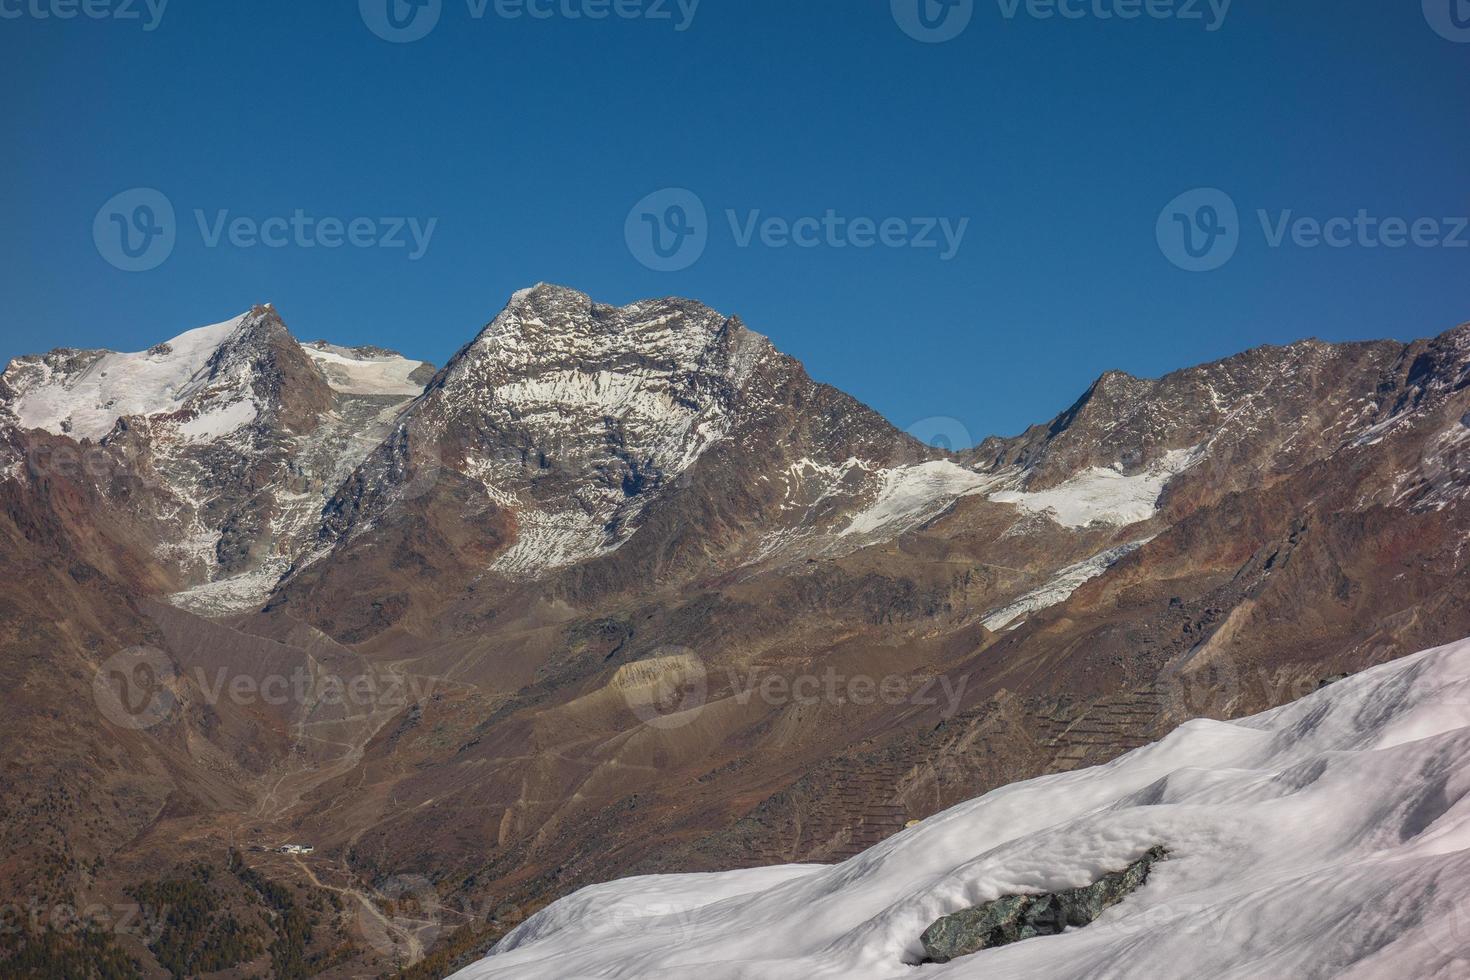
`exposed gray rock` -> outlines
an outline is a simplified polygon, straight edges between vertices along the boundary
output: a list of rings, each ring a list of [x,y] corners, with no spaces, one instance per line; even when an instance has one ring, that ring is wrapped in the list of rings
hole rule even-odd
[[[1090,885],[1056,892],[1031,895],[1009,895],[939,919],[924,932],[921,939],[926,951],[926,962],[943,963],[968,954],[1038,936],[1055,935],[1066,929],[1087,926],[1105,910],[1117,904],[1147,881],[1152,865],[1166,857],[1167,850],[1156,845],[1125,869],[1109,873]]]

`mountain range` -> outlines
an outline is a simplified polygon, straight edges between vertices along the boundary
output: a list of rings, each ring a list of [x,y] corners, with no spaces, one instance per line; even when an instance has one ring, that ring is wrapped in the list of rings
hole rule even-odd
[[[344,977],[408,966],[440,976],[573,888],[631,875],[844,861],[943,809],[1014,781],[1105,763],[1195,718],[1234,719],[1290,702],[1339,678],[1470,634],[1465,544],[1470,538],[1470,324],[1422,341],[1270,346],[1152,380],[1109,371],[1056,419],[958,451],[928,445],[807,372],[739,319],[678,298],[613,307],[545,283],[520,293],[441,369],[383,349],[298,341],[270,305],[134,353],[64,349],[13,359],[0,376],[0,672],[10,694],[3,732],[0,889],[38,907],[160,907],[181,889],[211,907],[225,937],[172,927],[112,931],[110,941],[145,974],[299,969]],[[78,936],[33,917],[27,930],[66,953]]]

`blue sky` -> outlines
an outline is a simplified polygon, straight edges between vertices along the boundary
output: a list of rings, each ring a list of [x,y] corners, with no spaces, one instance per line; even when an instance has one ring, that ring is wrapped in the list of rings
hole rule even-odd
[[[904,427],[950,416],[974,436],[1015,432],[1064,408],[1105,368],[1151,376],[1267,342],[1432,335],[1470,318],[1470,235],[1454,219],[1470,213],[1470,1],[1346,3],[1310,0],[1065,0],[1066,18],[1045,0],[977,0],[928,21],[953,39],[927,44],[912,0],[702,0],[609,0],[437,0],[421,11],[392,0],[409,33],[434,25],[421,39],[394,44],[384,1],[210,3],[154,0],[84,0],[105,17],[58,18],[83,0],[0,0],[0,53],[9,85],[0,258],[6,292],[0,356],[64,346],[133,349],[272,300],[301,338],[387,345],[443,364],[520,287],[543,279],[573,285],[609,303],[677,293],[739,315],[826,380],[861,398]],[[135,188],[156,189],[174,211],[172,251],[148,271],[123,271],[122,232],[137,246],[164,242],[158,211],[139,213]],[[705,246],[660,261],[638,231]],[[1304,218],[1328,225],[1335,247],[1319,243]],[[803,248],[772,218],[795,226]]]

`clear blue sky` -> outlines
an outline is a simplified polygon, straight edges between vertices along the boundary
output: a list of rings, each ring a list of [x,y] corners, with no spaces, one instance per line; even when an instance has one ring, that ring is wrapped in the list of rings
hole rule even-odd
[[[442,364],[520,287],[543,279],[573,285],[609,303],[677,293],[740,315],[824,380],[848,390],[904,427],[931,416],[954,416],[975,435],[1015,432],[1064,408],[1105,368],[1152,375],[1266,342],[1431,335],[1470,318],[1470,248],[1270,247],[1254,213],[1416,219],[1470,215],[1470,47],[1433,31],[1419,0],[1236,0],[1216,31],[1203,20],[1097,18],[1121,0],[1070,0],[1083,19],[1005,16],[1011,0],[977,0],[966,30],[946,43],[920,43],[902,31],[887,0],[703,0],[686,31],[675,20],[567,18],[598,0],[557,0],[551,19],[473,17],[476,0],[442,0],[436,27],[414,43],[387,43],[367,27],[356,0],[172,1],[154,31],[138,20],[37,17],[73,0],[0,0],[0,57],[7,86],[0,259],[5,297],[0,356],[64,346],[133,349],[272,300],[299,337],[387,345]],[[843,217],[970,220],[958,254],[944,262],[938,249],[739,246],[725,214],[821,218],[829,209]],[[407,249],[206,246],[194,210],[209,216],[371,218],[438,219],[426,253],[410,262]],[[1177,195],[1198,187],[1222,188],[1240,209],[1238,253],[1215,272],[1186,272],[1167,260],[1155,234],[1161,211]],[[92,233],[103,202],[135,186],[159,189],[178,212],[174,252],[151,272],[123,272],[104,261]],[[664,273],[641,265],[624,236],[630,209],[644,196],[669,186],[692,189],[708,211],[708,248],[692,267]]]

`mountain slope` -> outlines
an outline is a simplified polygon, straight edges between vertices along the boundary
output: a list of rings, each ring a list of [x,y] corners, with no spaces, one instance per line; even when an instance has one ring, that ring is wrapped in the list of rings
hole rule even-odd
[[[572,290],[544,285],[522,292],[441,371],[381,350],[296,342],[269,307],[253,311],[108,411],[98,352],[18,359],[0,378],[0,529],[8,543],[1,640],[20,690],[36,692],[10,744],[50,746],[5,769],[13,786],[38,766],[89,768],[122,745],[127,761],[51,819],[42,800],[0,820],[8,839],[105,840],[107,870],[94,880],[73,864],[72,886],[113,893],[178,858],[180,843],[226,867],[240,842],[310,841],[313,854],[251,860],[301,887],[329,887],[370,920],[338,971],[371,970],[424,949],[435,930],[463,929],[445,949],[471,951],[533,909],[584,885],[628,875],[846,860],[918,819],[1007,783],[1105,762],[1196,717],[1232,718],[1287,702],[1323,681],[1470,633],[1466,540],[1470,540],[1470,327],[1421,342],[1269,347],[1151,381],[1107,374],[1067,413],[1026,433],[955,455],[921,445],[730,318],[684,299],[608,307]],[[178,711],[138,732],[95,712],[90,686],[114,654],[137,643],[156,647]],[[440,918],[400,923],[392,949],[375,941],[405,879],[434,891]],[[293,681],[336,675],[395,693],[344,713]],[[181,428],[248,402],[253,420],[192,439]],[[71,406],[36,429],[19,424],[42,388]],[[54,609],[26,591],[38,568],[63,577]],[[265,705],[229,692],[274,689],[289,677],[285,703]],[[114,794],[131,801],[116,823]]]
[[[517,294],[505,310],[450,362],[401,421],[394,435],[347,481],[329,505],[317,550],[296,569],[272,605],[357,641],[380,634],[412,607],[425,616],[471,589],[500,600],[526,582],[563,582],[573,592],[641,591],[657,580],[672,583],[829,546],[863,509],[883,496],[892,467],[939,457],[854,400],[807,377],[799,364],[733,319],[686,300],[647,301],[622,308],[606,307],[575,291],[544,284]],[[916,505],[897,509],[869,539],[890,539],[925,517]],[[367,604],[362,581],[390,594],[387,611],[381,593]],[[403,568],[431,569],[404,582]],[[385,555],[413,555],[384,568]]]
[[[432,368],[389,352],[359,352],[322,344],[304,347],[296,342],[271,306],[262,306],[224,323],[192,330],[140,353],[62,350],[13,360],[0,377],[0,418],[9,421],[19,439],[48,446],[35,430],[80,442],[72,451],[19,449],[11,472],[19,477],[66,465],[94,483],[120,519],[136,525],[138,536],[152,541],[152,557],[172,581],[177,603],[208,612],[233,612],[258,606],[316,530],[324,499],[385,436],[400,410],[420,392]]]
[[[1161,844],[1169,851],[1142,887],[1091,925],[923,967],[923,976],[1073,978],[1112,976],[1186,977],[1460,977],[1470,968],[1470,936],[1463,927],[1470,893],[1470,640],[1365,672],[1283,708],[1232,723],[1197,721],[1106,766],[1011,785],[937,815],[840,865],[776,867],[711,875],[635,878],[587,889],[553,904],[508,935],[489,958],[454,975],[460,980],[608,977],[894,978],[911,976],[925,953],[918,936],[938,918],[1009,894],[1033,894],[1084,885]]]

